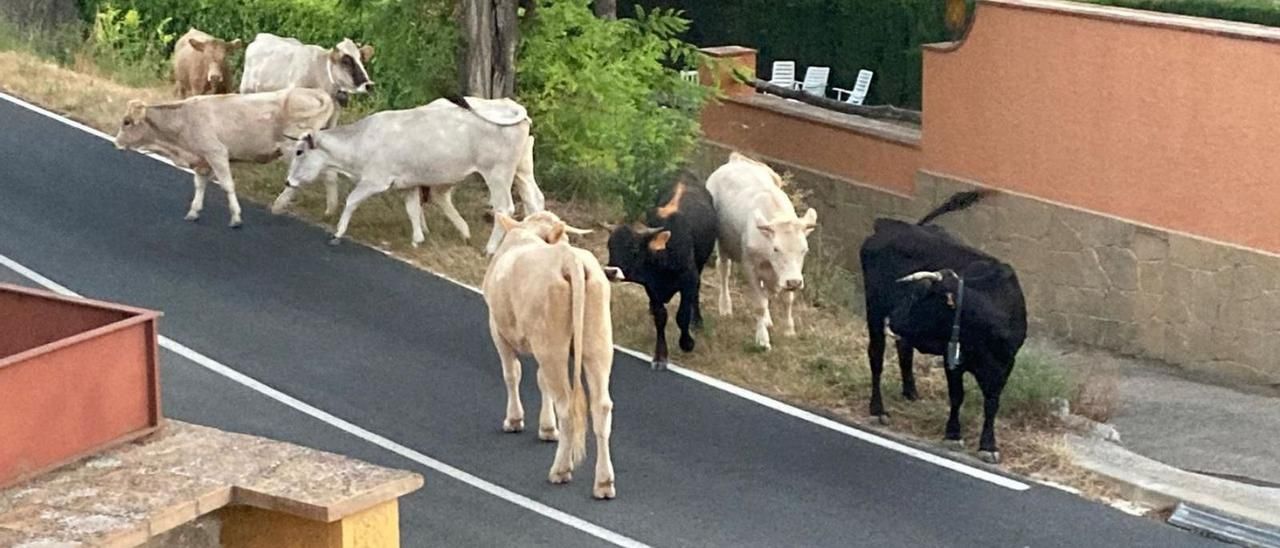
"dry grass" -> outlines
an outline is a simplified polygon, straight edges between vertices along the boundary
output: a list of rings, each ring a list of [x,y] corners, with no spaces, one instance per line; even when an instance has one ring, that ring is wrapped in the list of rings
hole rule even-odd
[[[716,308],[718,285],[713,267],[704,274],[704,313],[706,324],[693,354],[673,353],[673,359],[687,367],[850,423],[868,425],[869,378],[863,322],[845,307],[828,305],[843,302],[851,280],[819,251],[809,259],[810,293],[802,299],[818,299],[829,306],[816,307],[800,299],[795,309],[799,335],[788,339],[775,330],[773,351],[763,352],[753,347],[753,322],[738,285],[731,288],[737,311],[732,317],[719,317]],[[1099,376],[1074,395],[1049,355],[1030,348],[1023,355],[1006,392],[998,432],[1006,469],[1073,485],[1094,496],[1105,496],[1101,483],[1072,466],[1061,444],[1060,427],[1046,414],[1047,397],[1059,393],[1079,397],[1091,416],[1106,417],[1115,396]],[[434,206],[427,209],[429,236],[420,249],[409,246],[409,225],[399,196],[387,195],[368,200],[353,219],[349,236],[423,268],[478,286],[487,263],[481,251],[492,226],[483,218],[487,197],[482,184],[472,181],[460,185],[454,200],[472,228],[473,240],[465,244]],[[71,71],[22,53],[0,52],[0,88],[110,133],[115,131],[126,101],[133,98],[152,100],[168,97],[168,85],[132,89],[92,75],[92,66],[86,63]],[[939,440],[947,412],[945,379],[931,359],[916,359],[920,401],[912,404],[899,397],[898,367],[889,351],[884,385],[892,432],[926,440]],[[618,287],[613,304],[616,343],[649,352],[654,342],[644,292],[632,283]],[[591,204],[550,200],[547,207],[578,227],[598,229],[576,243],[604,258],[606,237],[598,222],[617,219],[617,213]],[[285,165],[280,164],[236,166],[238,187],[244,198],[269,205],[281,187]],[[331,226],[334,219],[323,219],[323,191],[318,186],[302,192],[292,212],[305,220]],[[964,413],[967,447],[974,448],[981,418],[980,398],[971,385]]]

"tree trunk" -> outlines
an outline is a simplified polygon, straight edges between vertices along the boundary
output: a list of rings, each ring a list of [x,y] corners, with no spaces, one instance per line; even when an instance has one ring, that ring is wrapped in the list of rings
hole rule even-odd
[[[462,0],[462,26],[466,33],[467,46],[462,69],[462,79],[467,95],[488,98],[510,97],[514,94],[515,80],[515,55],[519,37],[517,10],[518,0]]]
[[[617,16],[617,0],[594,0],[594,12],[597,17],[608,20],[616,20]]]

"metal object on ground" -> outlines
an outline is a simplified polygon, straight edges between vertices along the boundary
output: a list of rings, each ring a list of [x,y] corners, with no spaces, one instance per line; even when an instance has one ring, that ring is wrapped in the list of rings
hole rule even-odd
[[[1170,524],[1202,534],[1216,539],[1251,547],[1280,548],[1280,530],[1273,529],[1227,514],[1219,513],[1180,502],[1168,520]]]
[[[0,488],[156,431],[161,423],[156,321],[160,312],[54,294],[0,283],[0,403]]]

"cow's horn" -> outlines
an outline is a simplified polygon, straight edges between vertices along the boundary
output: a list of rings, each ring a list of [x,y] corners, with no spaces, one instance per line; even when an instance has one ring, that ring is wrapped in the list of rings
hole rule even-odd
[[[924,280],[942,281],[942,274],[938,272],[920,271],[901,278],[896,281],[901,282],[912,282]]]
[[[664,229],[661,227],[638,227],[634,229],[637,235],[642,236],[650,236],[656,234]]]
[[[565,223],[565,232],[576,235],[584,235],[589,234],[594,231],[590,229],[583,229],[574,227]]]
[[[601,221],[602,222],[598,222],[598,226],[611,233],[618,228],[619,225],[605,222]]]

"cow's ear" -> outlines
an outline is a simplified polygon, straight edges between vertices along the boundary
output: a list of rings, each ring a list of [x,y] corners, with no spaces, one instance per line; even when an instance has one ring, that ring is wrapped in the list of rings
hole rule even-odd
[[[648,248],[652,251],[657,252],[665,250],[672,234],[669,230],[663,230],[655,235],[648,243]]]
[[[817,221],[817,213],[813,208],[809,208],[805,214],[801,219],[801,225],[804,232],[807,235],[813,231],[816,227]]]
[[[548,244],[558,244],[565,236],[567,225],[563,222],[557,222],[552,226],[544,239]]]
[[[510,231],[519,225],[518,221],[506,214],[500,212],[495,214],[495,218],[504,231]]]
[[[203,52],[207,44],[205,41],[197,39],[192,39],[188,42],[194,50],[198,52]]]
[[[365,44],[359,48],[362,63],[367,62],[371,59],[375,51],[373,45]]]
[[[342,52],[335,47],[329,50],[329,58],[331,62],[337,63],[341,62],[342,56]]]
[[[140,120],[145,116],[146,108],[145,104],[143,101],[136,99],[132,99],[127,104],[126,117],[135,120]]]
[[[774,229],[772,225],[759,210],[756,210],[754,216],[754,221],[758,230],[766,236],[771,237],[774,235]]]

